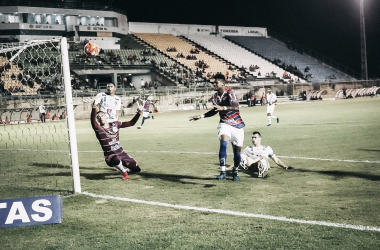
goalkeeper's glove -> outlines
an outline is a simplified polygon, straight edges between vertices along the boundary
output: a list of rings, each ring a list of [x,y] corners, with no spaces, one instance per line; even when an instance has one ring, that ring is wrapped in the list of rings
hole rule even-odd
[[[139,111],[143,111],[143,107],[139,102],[135,102],[137,103],[137,109],[138,113]]]

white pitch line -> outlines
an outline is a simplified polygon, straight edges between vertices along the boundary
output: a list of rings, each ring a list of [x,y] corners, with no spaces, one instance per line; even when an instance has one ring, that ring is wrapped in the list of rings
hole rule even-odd
[[[380,164],[380,161],[357,160],[353,160],[345,159],[347,160],[339,159],[329,159],[323,158],[307,157],[287,156],[279,156],[277,157],[284,158],[298,159],[307,160],[328,161],[342,162],[359,163],[369,163]],[[127,152],[148,153],[163,153],[184,154],[192,154],[213,155],[217,155],[217,153],[213,152],[203,152],[183,151],[158,151],[138,150],[127,150]],[[101,152],[103,151],[79,151],[80,153]],[[227,154],[232,155],[232,152]]]
[[[261,214],[255,214],[228,210],[216,209],[178,205],[166,203],[157,202],[153,201],[149,201],[134,199],[104,195],[100,195],[87,192],[82,192],[81,194],[96,198],[108,199],[122,201],[144,204],[164,207],[168,207],[177,209],[192,210],[213,213],[232,215],[244,217],[258,218],[263,219],[274,220],[288,222],[304,224],[342,228],[358,230],[365,231],[375,231],[380,232],[380,228],[376,227],[369,226],[357,225],[338,223],[334,223],[322,221],[305,220],[274,216]]]
[[[359,160],[341,159],[333,159],[321,158],[309,157],[287,156],[277,156],[281,158],[297,159],[308,160],[325,161],[340,162],[359,163],[363,163],[380,164],[380,161]],[[212,155],[217,155],[217,153],[213,152],[205,152],[183,151],[159,151],[137,150],[126,150],[127,152],[148,153],[163,153],[184,154],[191,154]],[[43,151],[52,152],[69,152],[65,150],[44,150],[22,149],[17,149],[13,151],[34,151],[39,152]],[[93,150],[95,151],[77,151],[80,153],[102,153],[104,152],[97,150]],[[6,151],[6,149],[0,149],[0,151]],[[232,155],[232,153],[228,153],[228,155]]]

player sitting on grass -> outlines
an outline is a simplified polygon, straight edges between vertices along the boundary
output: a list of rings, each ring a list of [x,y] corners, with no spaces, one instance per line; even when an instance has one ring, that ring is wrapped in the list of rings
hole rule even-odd
[[[115,167],[121,171],[123,175],[124,181],[129,179],[128,171],[136,172],[140,172],[141,170],[139,166],[135,160],[129,155],[123,149],[120,144],[119,139],[119,129],[127,127],[134,126],[137,121],[142,113],[142,107],[140,107],[138,112],[130,121],[126,122],[122,122],[116,121],[108,123],[107,120],[107,115],[102,111],[96,112],[98,105],[94,102],[91,114],[91,121],[92,127],[101,146],[103,150],[106,164],[110,167]]]
[[[264,177],[264,172],[271,168],[268,159],[270,158],[279,166],[284,169],[293,169],[293,167],[285,165],[281,160],[277,158],[270,146],[265,146],[261,145],[261,134],[256,131],[252,133],[252,142],[253,146],[247,146],[241,154],[241,161],[239,166],[247,170],[249,167],[253,167],[253,170],[258,169],[258,178]],[[232,165],[227,169],[232,169],[234,165]]]

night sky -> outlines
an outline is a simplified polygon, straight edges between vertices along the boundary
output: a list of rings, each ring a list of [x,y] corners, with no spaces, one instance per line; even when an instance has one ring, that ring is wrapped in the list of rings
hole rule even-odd
[[[127,11],[127,17],[130,22],[143,22],[218,25],[260,27],[267,27],[269,32],[287,38],[327,57],[359,73],[361,72],[360,18],[359,0],[240,0],[236,1],[178,0],[113,0],[113,6]],[[380,0],[364,0],[366,29],[368,74],[369,78],[380,78]]]

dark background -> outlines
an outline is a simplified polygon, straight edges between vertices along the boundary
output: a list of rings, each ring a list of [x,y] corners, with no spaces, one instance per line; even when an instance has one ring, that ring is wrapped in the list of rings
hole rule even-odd
[[[110,4],[127,12],[128,22],[144,22],[190,24],[221,25],[255,27],[266,27],[270,33],[285,37],[327,57],[357,72],[361,72],[360,16],[360,0],[245,0],[231,1],[171,0],[162,1],[156,0],[110,0]],[[364,0],[364,8],[366,28],[368,72],[368,78],[380,78],[380,0]]]

